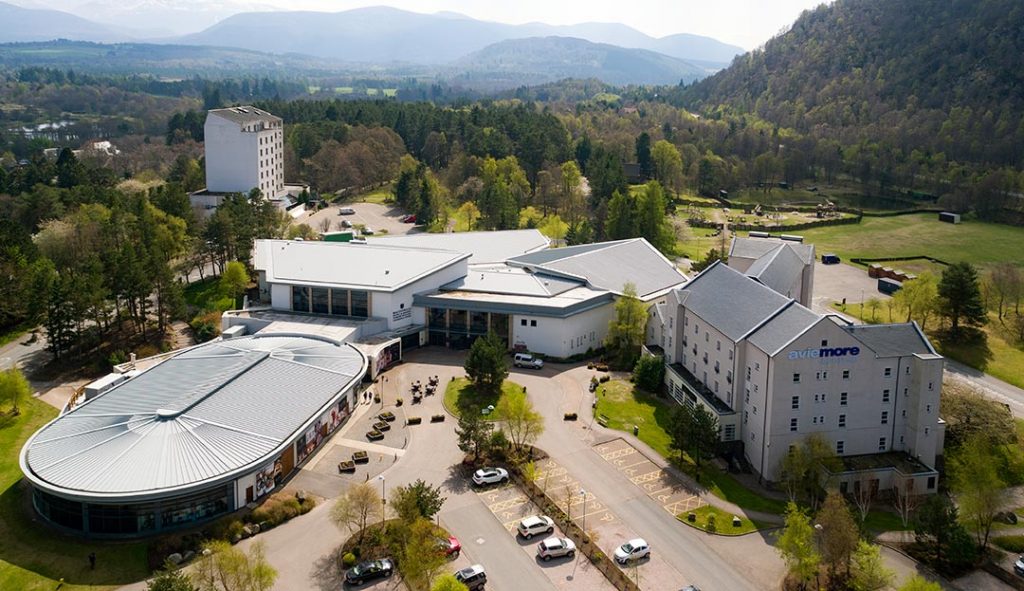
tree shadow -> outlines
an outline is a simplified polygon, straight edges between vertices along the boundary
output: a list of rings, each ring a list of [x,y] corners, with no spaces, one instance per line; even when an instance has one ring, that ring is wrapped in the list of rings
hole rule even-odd
[[[984,371],[994,356],[988,344],[987,334],[983,330],[972,327],[961,327],[958,334],[954,334],[948,329],[944,329],[935,333],[939,346],[940,352],[944,355],[969,366]]]
[[[448,466],[448,476],[442,483],[446,489],[456,494],[460,494],[472,490],[473,486],[470,479],[472,468],[461,463],[457,463]]]
[[[334,591],[345,588],[348,588],[345,583],[343,570],[340,565],[342,564],[342,547],[338,546],[331,553],[318,559],[313,565],[310,578],[315,584],[317,589],[324,591]]]

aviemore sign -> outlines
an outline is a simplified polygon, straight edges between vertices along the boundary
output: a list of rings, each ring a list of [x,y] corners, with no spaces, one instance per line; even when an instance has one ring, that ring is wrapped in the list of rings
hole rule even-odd
[[[827,347],[819,348],[812,348],[801,350],[792,351],[788,353],[788,358],[792,360],[814,358],[821,358],[855,356],[859,355],[860,351],[860,347],[839,347],[831,348]]]

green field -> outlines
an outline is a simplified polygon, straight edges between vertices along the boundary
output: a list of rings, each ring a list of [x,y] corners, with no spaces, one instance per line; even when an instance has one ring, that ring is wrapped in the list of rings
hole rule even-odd
[[[835,252],[848,261],[851,257],[874,258],[910,256],[929,256],[950,262],[967,261],[980,266],[1001,262],[1024,260],[1018,253],[1024,252],[1024,228],[976,221],[969,221],[956,225],[939,222],[935,213],[885,217],[864,217],[860,224],[854,224],[807,229],[799,232],[807,242],[814,244],[817,252]]]
[[[677,515],[679,521],[689,526],[702,531],[706,531],[709,516],[713,515],[715,519],[715,533],[719,535],[730,536],[742,535],[773,526],[772,524],[752,520],[743,515],[736,515],[741,518],[739,527],[733,525],[733,514],[711,505],[704,505],[692,511],[696,516],[695,522],[688,522],[688,512]]]
[[[22,446],[30,435],[58,414],[55,409],[36,399],[28,399],[21,404],[21,416],[13,417],[5,413],[0,420],[0,546],[0,589],[26,591],[51,591],[58,588],[58,582],[62,577],[66,583],[59,589],[75,591],[109,589],[140,580],[147,576],[146,543],[110,543],[86,542],[58,534],[31,519],[27,489],[21,483],[22,476],[18,463],[18,456]],[[90,571],[87,559],[89,552],[97,553],[97,569]]]
[[[866,211],[885,211],[913,209],[923,204],[909,199],[888,198],[863,195],[858,187],[842,185],[832,186],[818,185],[818,191],[809,191],[810,184],[798,188],[784,189],[775,188],[768,192],[756,187],[747,187],[732,192],[729,196],[729,200],[735,203],[774,205],[797,203],[809,205],[829,200],[839,206],[856,208]]]

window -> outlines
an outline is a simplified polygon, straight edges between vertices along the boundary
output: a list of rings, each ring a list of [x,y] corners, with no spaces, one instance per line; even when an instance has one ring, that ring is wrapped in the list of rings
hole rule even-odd
[[[836,455],[840,455],[844,454],[845,450],[845,442],[841,440],[836,442]]]
[[[882,452],[886,451],[887,446],[887,442],[886,437],[881,437],[879,438],[878,447],[878,451]]]
[[[931,411],[931,405],[929,404],[927,405],[926,406],[926,413],[930,413]]]
[[[799,409],[799,396],[792,396],[791,403],[791,408],[795,410],[795,409]]]
[[[353,290],[351,292],[351,316],[361,318],[369,318],[369,294],[367,291]]]
[[[822,339],[821,342],[821,347],[828,347],[828,340],[826,339]]]
[[[816,372],[816,380],[819,381],[827,381],[828,377],[828,372],[826,371],[818,371],[820,372]]]
[[[729,370],[727,372],[726,381],[731,384],[733,380],[732,372],[733,371]]]
[[[850,370],[843,370],[842,375],[842,379],[846,380],[850,379]]]
[[[714,390],[716,394],[718,393],[719,389],[719,382],[716,380],[714,383]]]
[[[884,377],[891,377],[892,373],[892,369],[891,367],[887,367],[885,368],[884,369]]]
[[[744,424],[746,424],[748,420],[748,411],[744,411],[744,416],[743,420]]]
[[[723,433],[723,439],[726,441],[731,441],[735,440],[735,425],[730,424],[724,426]]]
[[[750,390],[748,387],[745,392],[745,403],[749,403],[750,397]]]
[[[699,325],[697,324],[695,324],[695,327],[694,334],[698,334],[699,332]]]
[[[719,339],[716,343],[716,350],[720,351],[721,349],[721,342]]]
[[[800,374],[798,373],[794,373],[793,376],[793,380],[792,378],[793,383],[800,383]]]
[[[758,385],[756,384],[754,384],[754,391],[755,393],[758,392]]]
[[[751,367],[749,366],[747,366],[746,371],[746,378],[748,381],[751,377]]]
[[[309,288],[301,286],[292,286],[292,310],[300,312],[309,312],[310,305]]]
[[[931,391],[933,390],[933,384],[934,383],[930,382],[928,384],[928,390]]]
[[[537,320],[530,320],[530,326],[533,327],[537,327]]]
[[[819,417],[815,416],[813,417],[812,418],[812,424],[817,424],[818,422],[818,418]]]
[[[719,361],[716,360],[715,364],[714,365],[714,369],[715,373],[720,373],[720,365]]]
[[[900,444],[903,444],[905,440],[904,436],[902,434],[900,437]]]
[[[901,411],[901,416],[905,418],[906,416],[906,411],[905,409]]]
[[[329,288],[323,288],[315,287],[311,289],[312,295],[312,312],[316,314],[329,314]]]
[[[791,418],[790,421],[790,431],[793,432],[797,432],[798,430],[798,418]]]
[[[846,426],[846,414],[840,414],[838,420],[838,427],[843,428],[847,427]]]
[[[757,414],[757,407],[755,404],[752,408],[754,416],[755,415]]]
[[[731,348],[729,351],[729,355],[728,356],[729,360],[733,360],[734,356],[734,352]]]
[[[847,406],[848,400],[848,393],[846,392],[841,392],[840,395],[840,406]]]
[[[927,426],[926,428],[925,426],[924,433],[926,436],[929,435],[930,430]]]
[[[705,332],[705,342],[709,342],[709,332]]]
[[[527,320],[525,319],[521,319],[521,326],[527,326]]]
[[[882,411],[881,416],[881,424],[888,424],[889,416],[889,415],[888,411]]]
[[[927,489],[931,490],[935,488],[936,479],[934,476],[930,476],[927,480]]]
[[[890,391],[889,389],[885,389],[883,390],[882,399],[882,403],[886,403],[890,402]]]
[[[331,315],[349,316],[349,301],[348,303],[349,294],[348,290],[343,289],[331,288],[330,293]],[[443,312],[442,310],[441,326],[443,329],[444,321]]]
[[[760,370],[760,366],[759,362],[755,362],[754,368],[756,372]]]

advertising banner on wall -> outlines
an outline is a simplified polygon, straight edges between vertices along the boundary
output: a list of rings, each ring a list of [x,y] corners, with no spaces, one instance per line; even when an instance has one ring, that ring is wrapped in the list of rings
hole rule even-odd
[[[275,488],[276,482],[276,477],[280,474],[282,469],[281,462],[278,460],[265,466],[256,473],[254,487],[254,498],[259,498],[270,492]]]
[[[326,437],[340,426],[350,414],[349,402],[347,394],[333,407],[320,416],[298,440],[296,444],[297,459],[300,463],[316,450]]]

